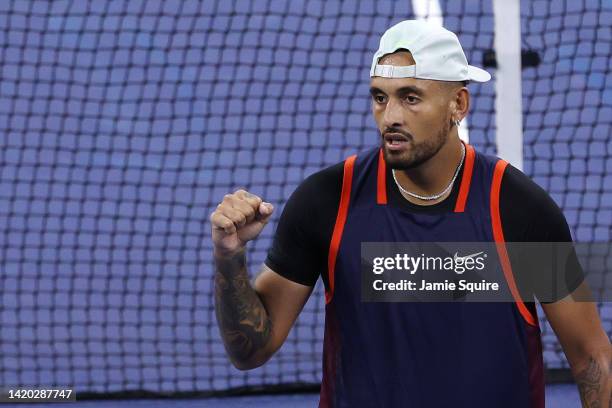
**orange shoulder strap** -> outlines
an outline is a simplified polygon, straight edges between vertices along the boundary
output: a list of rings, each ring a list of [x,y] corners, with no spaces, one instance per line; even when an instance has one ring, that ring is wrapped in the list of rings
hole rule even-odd
[[[503,175],[508,163],[503,160],[499,160],[496,164],[494,171],[490,194],[490,208],[492,223],[493,234],[497,250],[504,275],[516,304],[520,313],[526,322],[533,326],[539,326],[537,318],[532,315],[523,302],[520,295],[515,282],[504,238],[500,213],[499,200],[501,187],[501,183]]]
[[[325,294],[326,303],[330,302],[333,296],[334,290],[334,275],[336,260],[339,249],[344,227],[347,217],[350,200],[353,176],[353,172],[356,155],[352,155],[345,160],[344,167],[342,186],[340,202],[329,248],[328,259],[328,275],[329,287]]]

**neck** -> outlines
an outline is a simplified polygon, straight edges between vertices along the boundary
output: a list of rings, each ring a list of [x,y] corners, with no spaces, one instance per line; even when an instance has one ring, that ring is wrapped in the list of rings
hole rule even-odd
[[[457,134],[450,138],[435,155],[428,160],[417,167],[410,169],[395,171],[395,176],[404,189],[416,194],[426,196],[437,194],[446,188],[453,177],[461,160],[462,154],[461,142]],[[448,193],[437,199],[429,201],[423,200],[401,193],[408,201],[421,205],[432,205],[444,200],[452,192],[452,187]]]

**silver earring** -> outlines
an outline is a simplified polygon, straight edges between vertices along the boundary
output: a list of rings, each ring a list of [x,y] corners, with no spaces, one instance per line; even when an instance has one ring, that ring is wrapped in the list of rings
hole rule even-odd
[[[461,122],[460,120],[455,120],[455,122],[454,122],[457,127],[459,127]]]

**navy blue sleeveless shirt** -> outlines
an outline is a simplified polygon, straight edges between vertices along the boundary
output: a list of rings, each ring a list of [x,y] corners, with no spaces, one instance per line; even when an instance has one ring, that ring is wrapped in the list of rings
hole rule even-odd
[[[533,302],[523,303],[517,291],[505,246],[499,211],[499,192],[506,161],[476,153],[471,145],[466,145],[466,157],[458,196],[453,212],[438,214],[411,213],[387,203],[386,165],[380,148],[373,149],[345,160],[341,199],[329,249],[322,385],[320,399],[320,407],[451,407],[544,408],[544,386],[542,349],[537,316]],[[411,303],[361,302],[361,242],[446,242],[498,242],[498,263],[515,303]]]

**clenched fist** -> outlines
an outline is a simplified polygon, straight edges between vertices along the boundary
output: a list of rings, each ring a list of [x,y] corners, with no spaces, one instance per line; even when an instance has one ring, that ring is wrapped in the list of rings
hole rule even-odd
[[[265,202],[259,197],[241,189],[233,193],[225,195],[223,200],[217,207],[210,217],[212,228],[212,236],[215,253],[219,255],[230,255],[244,248],[247,242],[257,237],[269,220],[273,212],[273,208],[272,204]]]

